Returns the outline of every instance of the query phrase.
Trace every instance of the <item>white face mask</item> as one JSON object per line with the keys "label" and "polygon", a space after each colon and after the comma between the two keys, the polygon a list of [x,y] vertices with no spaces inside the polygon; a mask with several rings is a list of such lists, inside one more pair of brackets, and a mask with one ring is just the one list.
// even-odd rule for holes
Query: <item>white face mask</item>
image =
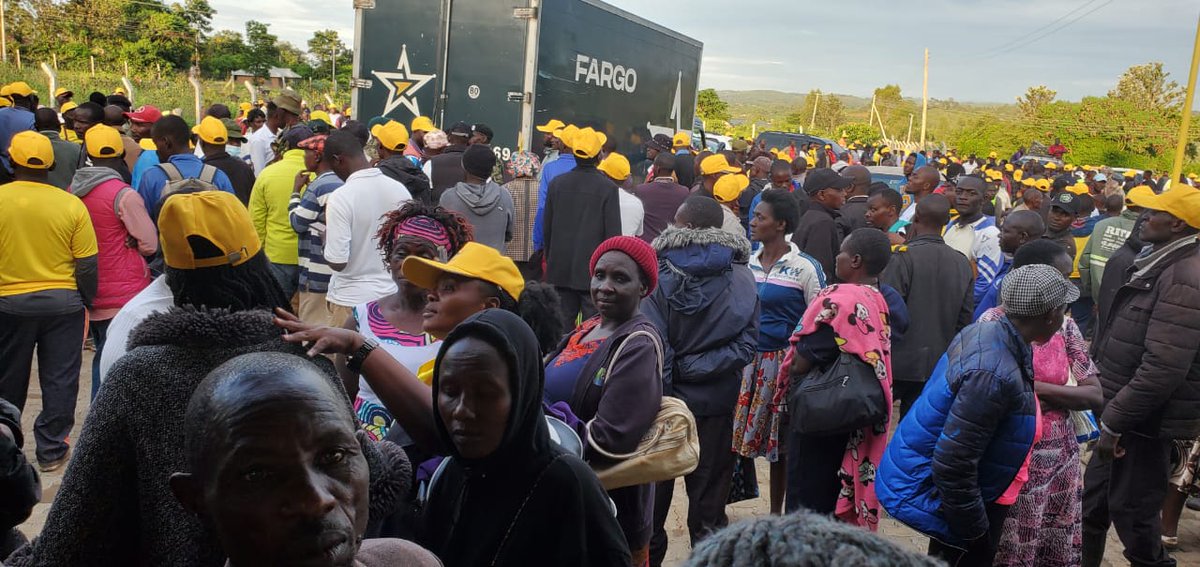
{"label": "white face mask", "polygon": [[227,145],[226,148],[227,153],[232,157],[240,157],[242,148],[239,146]]}

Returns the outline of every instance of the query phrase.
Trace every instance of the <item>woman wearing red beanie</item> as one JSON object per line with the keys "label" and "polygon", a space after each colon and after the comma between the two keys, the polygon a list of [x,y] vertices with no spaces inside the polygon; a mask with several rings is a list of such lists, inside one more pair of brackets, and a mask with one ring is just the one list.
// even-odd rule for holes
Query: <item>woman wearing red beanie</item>
{"label": "woman wearing red beanie", "polygon": [[[603,460],[603,455],[632,453],[653,422],[662,403],[662,348],[657,329],[640,312],[641,299],[653,291],[658,279],[656,252],[647,243],[635,237],[617,236],[604,241],[590,257],[590,294],[599,314],[583,322],[547,358],[544,394],[546,403],[567,402],[574,414],[587,424],[585,458],[590,461]],[[653,483],[610,490],[609,494],[617,508],[617,518],[632,553],[632,565],[641,566],[647,563],[653,516]]]}

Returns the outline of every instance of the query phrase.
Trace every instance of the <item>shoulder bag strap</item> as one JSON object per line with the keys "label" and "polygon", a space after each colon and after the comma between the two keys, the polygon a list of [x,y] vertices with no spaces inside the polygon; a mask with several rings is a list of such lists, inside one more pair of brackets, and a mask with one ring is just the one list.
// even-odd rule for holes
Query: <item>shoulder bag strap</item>
{"label": "shoulder bag strap", "polygon": [[206,164],[202,166],[202,168],[198,178],[201,181],[206,183],[213,184],[217,170],[214,166]]}
{"label": "shoulder bag strap", "polygon": [[[661,342],[657,334],[648,331],[640,330],[632,333],[625,338],[615,351],[603,373],[603,380],[608,381],[608,369],[614,366],[625,346],[633,337],[644,335],[650,338],[656,349],[659,378],[661,380],[664,358]],[[607,458],[615,460],[624,460],[636,453],[624,454],[625,455],[612,453],[599,446],[593,439],[590,433],[590,425],[596,419],[594,418],[585,424],[586,441],[588,445],[599,454]]]}
{"label": "shoulder bag strap", "polygon": [[132,191],[132,188],[128,187],[124,187],[117,193],[114,199],[113,204],[113,210],[116,215],[120,218],[120,202],[127,192]]}

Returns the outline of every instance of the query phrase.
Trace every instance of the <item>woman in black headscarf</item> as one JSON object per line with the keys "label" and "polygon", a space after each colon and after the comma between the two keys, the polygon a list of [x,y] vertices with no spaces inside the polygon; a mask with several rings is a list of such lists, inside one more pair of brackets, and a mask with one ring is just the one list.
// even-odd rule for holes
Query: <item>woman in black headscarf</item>
{"label": "woman in black headscarf", "polygon": [[488,565],[628,566],[631,557],[607,495],[587,464],[557,447],[550,438],[542,410],[543,368],[537,338],[518,315],[499,309],[487,309],[463,321],[446,338],[436,360],[433,381],[434,420],[443,444],[451,452],[450,460],[430,490],[421,541],[450,567]]}

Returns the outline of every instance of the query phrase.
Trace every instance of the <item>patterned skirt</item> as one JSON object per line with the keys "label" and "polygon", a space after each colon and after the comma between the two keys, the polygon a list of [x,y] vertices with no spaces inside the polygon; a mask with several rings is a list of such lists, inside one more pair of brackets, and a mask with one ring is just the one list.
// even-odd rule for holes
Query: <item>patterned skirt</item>
{"label": "patterned skirt", "polygon": [[392,415],[383,406],[356,396],[354,407],[356,416],[361,424],[363,429],[374,442],[383,440],[394,421]]}
{"label": "patterned skirt", "polygon": [[1009,509],[994,565],[999,566],[1019,566],[1036,565],[1043,567],[1080,565],[1081,559],[1082,533],[1082,476],[1079,447],[1073,426],[1064,412],[1056,412],[1043,420],[1043,437],[1034,447],[1029,463],[1029,479],[1022,489],[1015,504]]}
{"label": "patterned skirt", "polygon": [[778,375],[786,353],[785,349],[771,352],[758,352],[752,362],[745,367],[734,417],[733,451],[744,457],[765,457],[771,462],[777,462],[781,451],[781,425],[786,419],[786,378]]}

